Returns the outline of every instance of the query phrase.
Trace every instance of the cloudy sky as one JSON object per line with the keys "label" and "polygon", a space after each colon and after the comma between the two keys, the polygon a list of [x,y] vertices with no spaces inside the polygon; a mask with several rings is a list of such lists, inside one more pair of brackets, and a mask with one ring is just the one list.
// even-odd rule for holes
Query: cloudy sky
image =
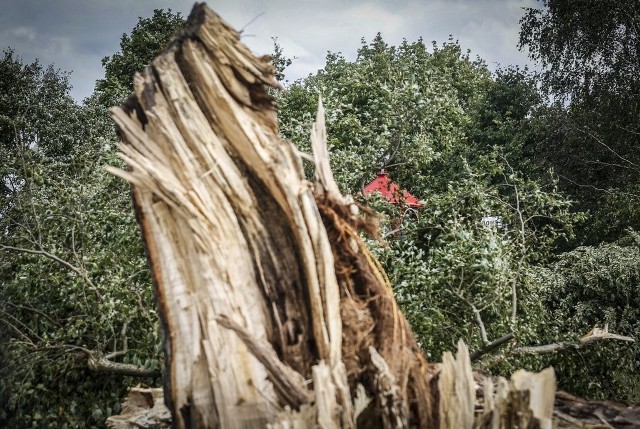
{"label": "cloudy sky", "polygon": [[[379,30],[387,43],[398,44],[405,38],[412,42],[421,37],[426,41],[445,42],[451,34],[465,48],[484,59],[493,70],[498,65],[529,65],[526,55],[517,50],[518,23],[523,14],[523,7],[540,7],[534,0],[237,0],[212,0],[207,4],[236,28],[243,29],[243,39],[257,54],[272,53],[272,37],[277,37],[287,56],[297,58],[287,72],[287,79],[292,80],[306,76],[323,66],[327,51],[341,52],[348,58],[353,59],[363,37],[370,41]],[[194,1],[180,0],[3,0],[0,22],[0,50],[11,46],[24,62],[30,62],[37,58],[45,65],[52,64],[57,68],[71,72],[72,96],[79,101],[92,93],[96,80],[103,76],[101,59],[118,51],[121,34],[130,32],[140,17],[150,17],[157,8],[169,8],[187,17]]]}

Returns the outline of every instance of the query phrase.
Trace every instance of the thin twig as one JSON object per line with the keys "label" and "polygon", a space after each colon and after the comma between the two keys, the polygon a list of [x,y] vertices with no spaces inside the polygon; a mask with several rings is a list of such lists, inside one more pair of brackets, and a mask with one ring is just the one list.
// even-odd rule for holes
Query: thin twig
{"label": "thin twig", "polygon": [[51,318],[50,316],[43,312],[32,307],[22,306],[24,305],[19,305],[9,302],[5,302],[9,305],[13,306],[14,308],[18,308],[33,312],[45,318],[53,324],[58,326],[62,326],[63,325],[59,322]]}
{"label": "thin twig", "polygon": [[[525,223],[521,209],[520,196],[518,186],[514,184],[509,184],[513,187],[515,195],[516,203],[515,209],[520,223],[520,229],[521,241],[520,245],[521,249],[521,256],[518,262],[516,273],[519,273],[526,253],[526,238]],[[517,287],[517,282],[515,277],[511,279],[512,299],[512,313],[511,318],[512,330],[517,321],[517,310],[518,306]],[[504,155],[500,155],[506,165],[510,169],[511,174],[515,176],[515,172],[514,170]],[[507,176],[503,174],[506,183],[509,183]]]}
{"label": "thin twig", "polygon": [[7,325],[14,330],[17,334],[23,338],[24,338],[26,343],[32,346],[36,346],[35,345],[29,337],[23,332],[10,322],[4,318],[0,318],[0,322],[1,322]]}
{"label": "thin twig", "polygon": [[[112,359],[123,355],[127,353],[128,349],[128,345],[126,331],[127,333],[128,324],[126,321],[123,325],[121,332],[122,342],[123,340],[123,346],[122,350],[118,351],[116,347],[114,345],[114,351],[106,355],[105,356],[106,359]],[[115,339],[114,342],[116,341]]]}
{"label": "thin twig", "polygon": [[589,136],[596,141],[596,142],[604,147],[618,158],[623,161],[635,167],[639,166],[633,162],[622,156],[617,152],[588,130],[577,127],[574,127],[574,129],[585,134]]}
{"label": "thin twig", "polygon": [[480,312],[474,304],[465,298],[460,291],[460,289],[454,291],[457,297],[470,306],[473,312],[476,319],[476,322],[480,329],[481,337],[484,346],[489,343],[487,336],[486,329],[481,316]]}

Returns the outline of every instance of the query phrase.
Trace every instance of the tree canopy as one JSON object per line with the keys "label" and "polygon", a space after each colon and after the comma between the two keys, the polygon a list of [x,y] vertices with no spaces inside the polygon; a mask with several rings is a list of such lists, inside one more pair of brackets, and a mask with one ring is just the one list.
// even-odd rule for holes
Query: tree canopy
{"label": "tree canopy", "polygon": [[555,94],[562,98],[568,97],[580,100],[597,99],[600,94],[614,93],[619,97],[625,97],[634,93],[633,89],[638,87],[640,72],[639,28],[640,11],[636,0],[614,0],[605,2],[597,0],[574,1],[542,0],[542,8],[528,8],[526,15],[521,19],[520,47],[528,48],[532,59],[539,61],[544,70],[544,80],[548,88]]}
{"label": "tree canopy", "polygon": [[[571,248],[574,228],[584,232],[584,200],[576,207],[558,185],[560,169],[548,171],[549,161],[563,162],[551,145],[559,114],[567,114],[563,106],[548,105],[536,84],[536,76],[525,69],[507,68],[492,74],[481,61],[474,61],[454,42],[428,47],[421,41],[389,47],[380,34],[370,42],[363,41],[355,62],[348,61],[340,54],[329,53],[326,66],[316,74],[290,85],[277,99],[280,109],[281,133],[308,151],[307,135],[316,98],[321,95],[328,111],[327,124],[332,164],[337,181],[345,192],[356,194],[383,167],[402,186],[424,201],[417,217],[406,217],[404,210],[370,198],[367,202],[384,214],[385,244],[371,243],[393,282],[397,299],[409,318],[425,352],[435,359],[458,338],[463,338],[479,358],[486,357],[480,364],[494,371],[510,372],[521,366],[539,369],[545,364],[564,368],[563,387],[588,395],[607,396],[621,388],[625,365],[600,359],[596,369],[583,367],[571,352],[543,360],[533,355],[516,355],[522,347],[576,340],[594,325],[610,320],[593,302],[586,304],[594,317],[565,325],[552,305],[559,289],[557,280],[549,281],[548,272],[561,277],[561,266],[552,264],[561,250]],[[493,346],[506,338],[503,351],[509,358],[496,361]],[[488,228],[480,222],[487,215],[501,220],[502,228]],[[567,306],[581,305],[582,296],[567,294]],[[626,335],[632,334],[636,327],[616,325]],[[625,312],[623,305],[614,305],[610,314]],[[628,389],[625,398],[635,398],[637,388]],[[615,383],[599,381],[617,373]],[[564,145],[567,135],[558,139]],[[627,349],[631,356],[639,352]]]}
{"label": "tree canopy", "polygon": [[[75,104],[69,94],[68,75],[51,67],[43,68],[37,61],[26,65],[9,50],[0,62],[1,90],[0,126],[2,130],[0,174],[4,186],[0,198],[0,352],[0,427],[102,427],[107,416],[118,411],[121,397],[133,381],[145,380],[150,383],[160,374],[159,334],[149,275],[131,205],[127,186],[104,170],[106,164],[118,164],[115,154],[116,137],[105,108],[93,96],[82,107]],[[129,364],[140,370],[138,379],[103,372],[107,357],[122,369]]]}
{"label": "tree canopy", "polygon": [[120,41],[120,51],[102,59],[102,64],[105,69],[105,78],[97,81],[96,88],[101,103],[107,107],[118,104],[132,91],[134,74],[144,68],[165,46],[168,42],[184,24],[184,19],[180,13],[174,13],[169,9],[155,9],[152,16],[148,18],[140,18],[130,34],[123,34]]}
{"label": "tree canopy", "polygon": [[622,236],[627,227],[639,228],[638,203],[640,153],[638,146],[640,131],[640,48],[638,32],[640,10],[636,1],[619,0],[604,2],[594,0],[584,1],[564,1],[544,0],[541,8],[529,8],[521,22],[520,47],[528,49],[531,59],[538,61],[542,68],[541,79],[546,94],[558,100],[557,104],[546,111],[542,132],[529,151],[538,153],[539,166],[544,170],[550,167],[559,175],[561,188],[573,197],[580,209],[591,212],[593,217],[580,228],[579,241],[586,244],[594,244],[602,240],[613,241]]}
{"label": "tree canopy", "polygon": [[[519,329],[522,342],[544,318],[523,323],[541,303],[529,300],[531,283],[526,274],[550,255],[555,240],[570,233],[573,217],[568,210],[569,202],[554,190],[552,179],[546,185],[529,180],[514,162],[519,159],[519,139],[528,113],[541,100],[520,71],[502,71],[494,78],[482,62],[471,60],[454,41],[430,49],[421,41],[389,47],[379,34],[371,43],[363,42],[355,62],[347,62],[340,54],[330,54],[324,69],[303,81],[295,83],[277,99],[281,109],[281,131],[304,149],[313,100],[321,94],[328,112],[327,126],[334,173],[343,190],[356,195],[377,170],[384,168],[401,184],[423,200],[425,205],[417,217],[404,220],[400,239],[390,235],[387,246],[378,247],[379,254],[396,288],[397,297],[408,315],[426,352],[437,357],[452,344],[452,337],[461,337],[473,347],[480,349],[492,340]],[[389,216],[389,229],[398,229],[396,218],[403,216],[393,208],[369,201]],[[496,230],[484,226],[480,220],[486,216],[500,217],[509,228]],[[475,310],[482,314],[482,329],[478,324]]]}

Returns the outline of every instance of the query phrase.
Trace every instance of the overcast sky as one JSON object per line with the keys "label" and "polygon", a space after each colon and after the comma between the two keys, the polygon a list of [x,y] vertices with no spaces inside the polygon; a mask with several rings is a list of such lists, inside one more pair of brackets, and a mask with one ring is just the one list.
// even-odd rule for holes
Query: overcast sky
{"label": "overcast sky", "polygon": [[[428,43],[434,40],[440,43],[446,41],[450,35],[459,40],[464,49],[470,49],[473,56],[480,55],[493,70],[498,65],[529,65],[526,55],[517,50],[519,21],[523,14],[523,7],[540,7],[535,0],[270,0],[212,0],[208,5],[237,29],[244,28],[243,40],[258,54],[271,53],[273,46],[271,37],[277,37],[287,56],[297,58],[286,72],[288,81],[304,77],[322,67],[327,51],[342,52],[348,59],[353,59],[363,37],[369,41],[379,31],[387,43],[397,45],[404,38],[412,42],[421,37]],[[176,0],[3,0],[0,22],[0,50],[11,46],[24,62],[31,62],[37,58],[45,65],[52,64],[57,68],[71,72],[72,96],[79,101],[92,93],[96,80],[103,77],[101,59],[119,50],[119,41],[122,34],[130,32],[140,17],[150,17],[157,8],[169,8],[188,17],[193,1]]]}

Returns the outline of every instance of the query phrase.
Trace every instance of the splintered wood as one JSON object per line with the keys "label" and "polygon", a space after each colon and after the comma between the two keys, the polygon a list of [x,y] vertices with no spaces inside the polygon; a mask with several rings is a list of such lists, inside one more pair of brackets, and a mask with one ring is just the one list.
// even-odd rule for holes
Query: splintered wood
{"label": "splintered wood", "polygon": [[[126,105],[111,112],[123,138],[122,157],[130,168],[126,171],[111,170],[131,182],[156,286],[159,307],[166,333],[168,363],[167,386],[176,427],[255,427],[275,422],[286,406],[296,411],[317,393],[331,392],[340,412],[324,407],[331,415],[317,415],[317,422],[331,421],[346,427],[355,426],[346,371],[342,359],[342,331],[339,288],[334,270],[332,251],[312,192],[304,177],[297,151],[278,137],[275,109],[263,85],[278,86],[267,58],[255,58],[239,40],[239,35],[202,4],[193,10],[185,33],[134,80],[135,93]],[[325,365],[328,370],[316,375],[318,365]],[[271,364],[277,356],[279,365]]]}
{"label": "splintered wood", "polygon": [[[257,58],[240,42],[239,34],[201,3],[190,14],[186,29],[134,81],[134,94],[122,107],[111,110],[122,140],[121,156],[129,168],[110,170],[132,184],[135,206],[147,248],[166,339],[167,374],[165,391],[175,428],[238,428],[471,427],[474,420],[469,396],[474,388],[467,356],[460,368],[466,368],[459,381],[457,366],[438,384],[438,367],[427,364],[395,302],[389,281],[358,235],[359,230],[374,228],[364,207],[360,209],[340,194],[329,169],[324,118],[320,112],[313,134],[317,172],[315,189],[305,180],[298,150],[278,136],[275,108],[264,86],[279,87],[267,57]],[[454,395],[440,400],[437,386]],[[438,418],[438,410],[446,410],[447,418]]]}
{"label": "splintered wood", "polygon": [[529,429],[551,429],[554,410],[554,400],[556,388],[555,377],[552,367],[537,373],[531,373],[521,369],[513,374],[510,381],[500,377],[494,378],[472,372],[469,350],[460,340],[456,356],[449,352],[444,353],[441,370],[438,375],[439,419],[439,429],[463,428],[468,429],[510,429],[514,428]]}

